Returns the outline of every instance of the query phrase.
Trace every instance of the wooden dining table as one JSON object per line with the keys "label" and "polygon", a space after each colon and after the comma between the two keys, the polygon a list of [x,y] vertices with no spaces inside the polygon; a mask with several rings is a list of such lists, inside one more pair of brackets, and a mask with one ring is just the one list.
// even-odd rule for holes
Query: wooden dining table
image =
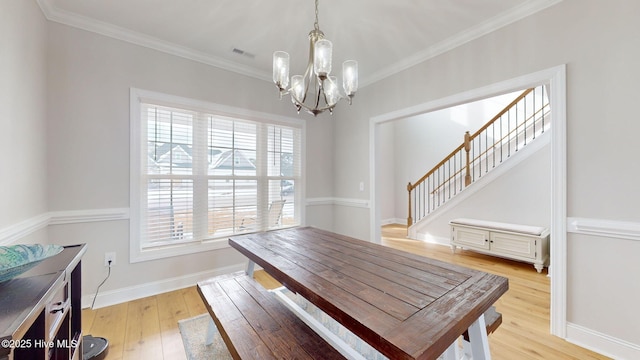
{"label": "wooden dining table", "polygon": [[252,273],[254,264],[258,265],[289,290],[300,295],[390,359],[435,359],[440,355],[450,353],[461,335],[468,331],[474,359],[490,358],[483,314],[508,290],[508,279],[498,276],[362,240],[311,227],[299,227],[230,237],[229,244],[249,259],[248,272]]}

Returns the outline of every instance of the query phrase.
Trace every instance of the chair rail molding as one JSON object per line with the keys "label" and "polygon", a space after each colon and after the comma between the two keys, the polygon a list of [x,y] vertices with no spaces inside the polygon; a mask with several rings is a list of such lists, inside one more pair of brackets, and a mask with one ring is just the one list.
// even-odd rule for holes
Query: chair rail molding
{"label": "chair rail molding", "polygon": [[346,198],[324,197],[319,198],[306,198],[306,206],[334,205],[347,207],[366,208],[366,209],[370,208],[370,201],[365,199]]}
{"label": "chair rail molding", "polygon": [[91,222],[96,222],[120,220],[129,220],[129,208],[107,208],[105,209],[98,209],[76,210],[47,212],[19,222],[2,229],[0,229],[0,245],[9,245],[16,242],[16,241],[50,225],[58,225]]}
{"label": "chair rail molding", "polygon": [[0,228],[0,245],[4,246],[13,244],[20,239],[48,226],[49,220],[48,213],[44,213],[22,221],[4,228]]}
{"label": "chair rail molding", "polygon": [[585,218],[571,217],[567,219],[567,231],[570,233],[606,237],[610,237],[629,240],[640,241],[640,223],[636,222],[619,221],[615,220]]}

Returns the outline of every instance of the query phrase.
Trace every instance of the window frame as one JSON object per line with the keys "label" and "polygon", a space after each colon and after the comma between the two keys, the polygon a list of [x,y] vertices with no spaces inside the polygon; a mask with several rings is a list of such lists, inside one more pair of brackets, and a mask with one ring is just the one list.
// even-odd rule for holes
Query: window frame
{"label": "window frame", "polygon": [[143,212],[141,206],[142,192],[147,190],[146,186],[142,184],[143,172],[141,168],[143,151],[146,144],[146,135],[142,133],[143,128],[141,111],[143,103],[152,103],[158,105],[206,113],[212,115],[272,125],[281,125],[300,129],[300,176],[295,183],[295,211],[301,226],[305,221],[305,161],[306,157],[305,150],[306,124],[303,120],[244,109],[145,90],[131,87],[130,92],[130,240],[130,262],[133,263],[226,248],[229,248],[227,236],[219,238],[200,240],[182,243],[176,243],[143,248],[142,240],[140,236],[141,228],[141,216]]}

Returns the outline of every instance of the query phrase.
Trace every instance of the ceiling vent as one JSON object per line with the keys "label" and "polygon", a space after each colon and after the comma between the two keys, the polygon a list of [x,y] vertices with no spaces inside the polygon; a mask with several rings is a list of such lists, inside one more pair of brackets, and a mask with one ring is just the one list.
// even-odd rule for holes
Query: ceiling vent
{"label": "ceiling vent", "polygon": [[255,54],[250,53],[240,49],[234,47],[232,50],[233,53],[239,55],[252,59],[256,58],[255,57]]}

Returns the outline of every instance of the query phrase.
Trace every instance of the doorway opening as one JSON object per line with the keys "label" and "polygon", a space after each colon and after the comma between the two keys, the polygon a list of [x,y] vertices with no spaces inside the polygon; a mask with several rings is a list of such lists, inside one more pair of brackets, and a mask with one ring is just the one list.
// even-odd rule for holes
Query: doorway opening
{"label": "doorway opening", "polygon": [[370,214],[370,234],[373,241],[381,243],[381,217],[382,195],[376,181],[383,175],[376,163],[384,156],[380,148],[382,134],[380,130],[381,125],[393,121],[503,94],[526,88],[542,85],[548,85],[552,111],[553,127],[551,131],[551,192],[551,212],[550,231],[551,237],[549,274],[551,278],[551,309],[550,324],[551,334],[562,338],[566,338],[566,172],[566,66],[562,65],[556,67],[451,96],[370,118],[370,197],[371,201]]}

